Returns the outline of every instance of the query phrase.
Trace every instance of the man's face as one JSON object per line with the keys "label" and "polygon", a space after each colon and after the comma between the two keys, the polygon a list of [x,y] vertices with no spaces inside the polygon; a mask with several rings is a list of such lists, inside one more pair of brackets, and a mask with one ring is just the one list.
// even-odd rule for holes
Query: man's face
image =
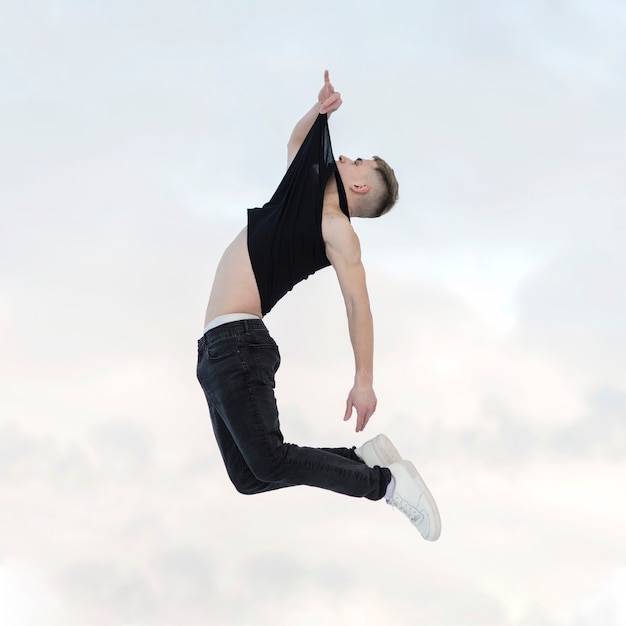
{"label": "man's face", "polygon": [[345,187],[349,187],[354,184],[359,185],[369,183],[372,179],[371,175],[376,167],[375,160],[357,158],[353,160],[341,154],[336,162],[336,164],[343,183]]}

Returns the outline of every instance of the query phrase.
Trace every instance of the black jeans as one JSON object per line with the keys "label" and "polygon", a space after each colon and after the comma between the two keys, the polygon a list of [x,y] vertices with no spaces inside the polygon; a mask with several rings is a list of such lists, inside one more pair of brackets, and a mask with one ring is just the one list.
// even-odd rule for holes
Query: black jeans
{"label": "black jeans", "polygon": [[285,443],[281,432],[274,393],[275,375],[280,363],[278,348],[262,321],[254,319],[227,323],[210,330],[199,340],[197,376],[206,396],[214,431],[229,477],[238,491],[245,494],[253,494],[296,485],[309,485],[352,496],[377,500],[383,497],[392,476],[387,468],[370,468],[357,457],[352,448],[311,448]]}

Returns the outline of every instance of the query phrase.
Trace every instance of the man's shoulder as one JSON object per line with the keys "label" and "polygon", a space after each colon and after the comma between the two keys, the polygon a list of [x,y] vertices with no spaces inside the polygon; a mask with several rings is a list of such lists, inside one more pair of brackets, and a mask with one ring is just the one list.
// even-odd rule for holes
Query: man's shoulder
{"label": "man's shoulder", "polygon": [[342,233],[347,234],[351,233],[356,234],[349,219],[341,210],[324,210],[322,213],[322,227],[323,231],[327,230],[331,233]]}
{"label": "man's shoulder", "polygon": [[338,212],[331,211],[323,213],[322,219],[322,233],[323,239],[328,249],[329,247],[337,251],[341,251],[348,253],[359,248],[359,240],[349,219],[340,211]]}

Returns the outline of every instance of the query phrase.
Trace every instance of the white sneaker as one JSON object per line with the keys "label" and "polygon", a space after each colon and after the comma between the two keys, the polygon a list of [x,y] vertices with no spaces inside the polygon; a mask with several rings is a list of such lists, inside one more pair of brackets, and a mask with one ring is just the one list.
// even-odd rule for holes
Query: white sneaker
{"label": "white sneaker", "polygon": [[355,449],[355,453],[370,467],[378,466],[383,467],[389,467],[392,463],[396,463],[402,460],[401,456],[389,439],[383,433],[368,441],[358,448]]}
{"label": "white sneaker", "polygon": [[431,541],[437,540],[441,532],[441,522],[437,506],[433,497],[411,462],[404,460],[399,462],[391,464],[389,468],[395,481],[395,488],[388,504],[404,513],[425,539]]}

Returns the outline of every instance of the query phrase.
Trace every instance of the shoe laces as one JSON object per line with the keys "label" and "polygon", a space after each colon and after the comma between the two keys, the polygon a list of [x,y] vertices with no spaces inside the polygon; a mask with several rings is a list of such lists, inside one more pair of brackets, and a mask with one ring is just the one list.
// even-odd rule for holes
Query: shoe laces
{"label": "shoe laces", "polygon": [[416,524],[422,521],[426,517],[414,507],[400,497],[395,494],[389,502],[392,508],[396,509],[400,511],[409,518],[412,523]]}

